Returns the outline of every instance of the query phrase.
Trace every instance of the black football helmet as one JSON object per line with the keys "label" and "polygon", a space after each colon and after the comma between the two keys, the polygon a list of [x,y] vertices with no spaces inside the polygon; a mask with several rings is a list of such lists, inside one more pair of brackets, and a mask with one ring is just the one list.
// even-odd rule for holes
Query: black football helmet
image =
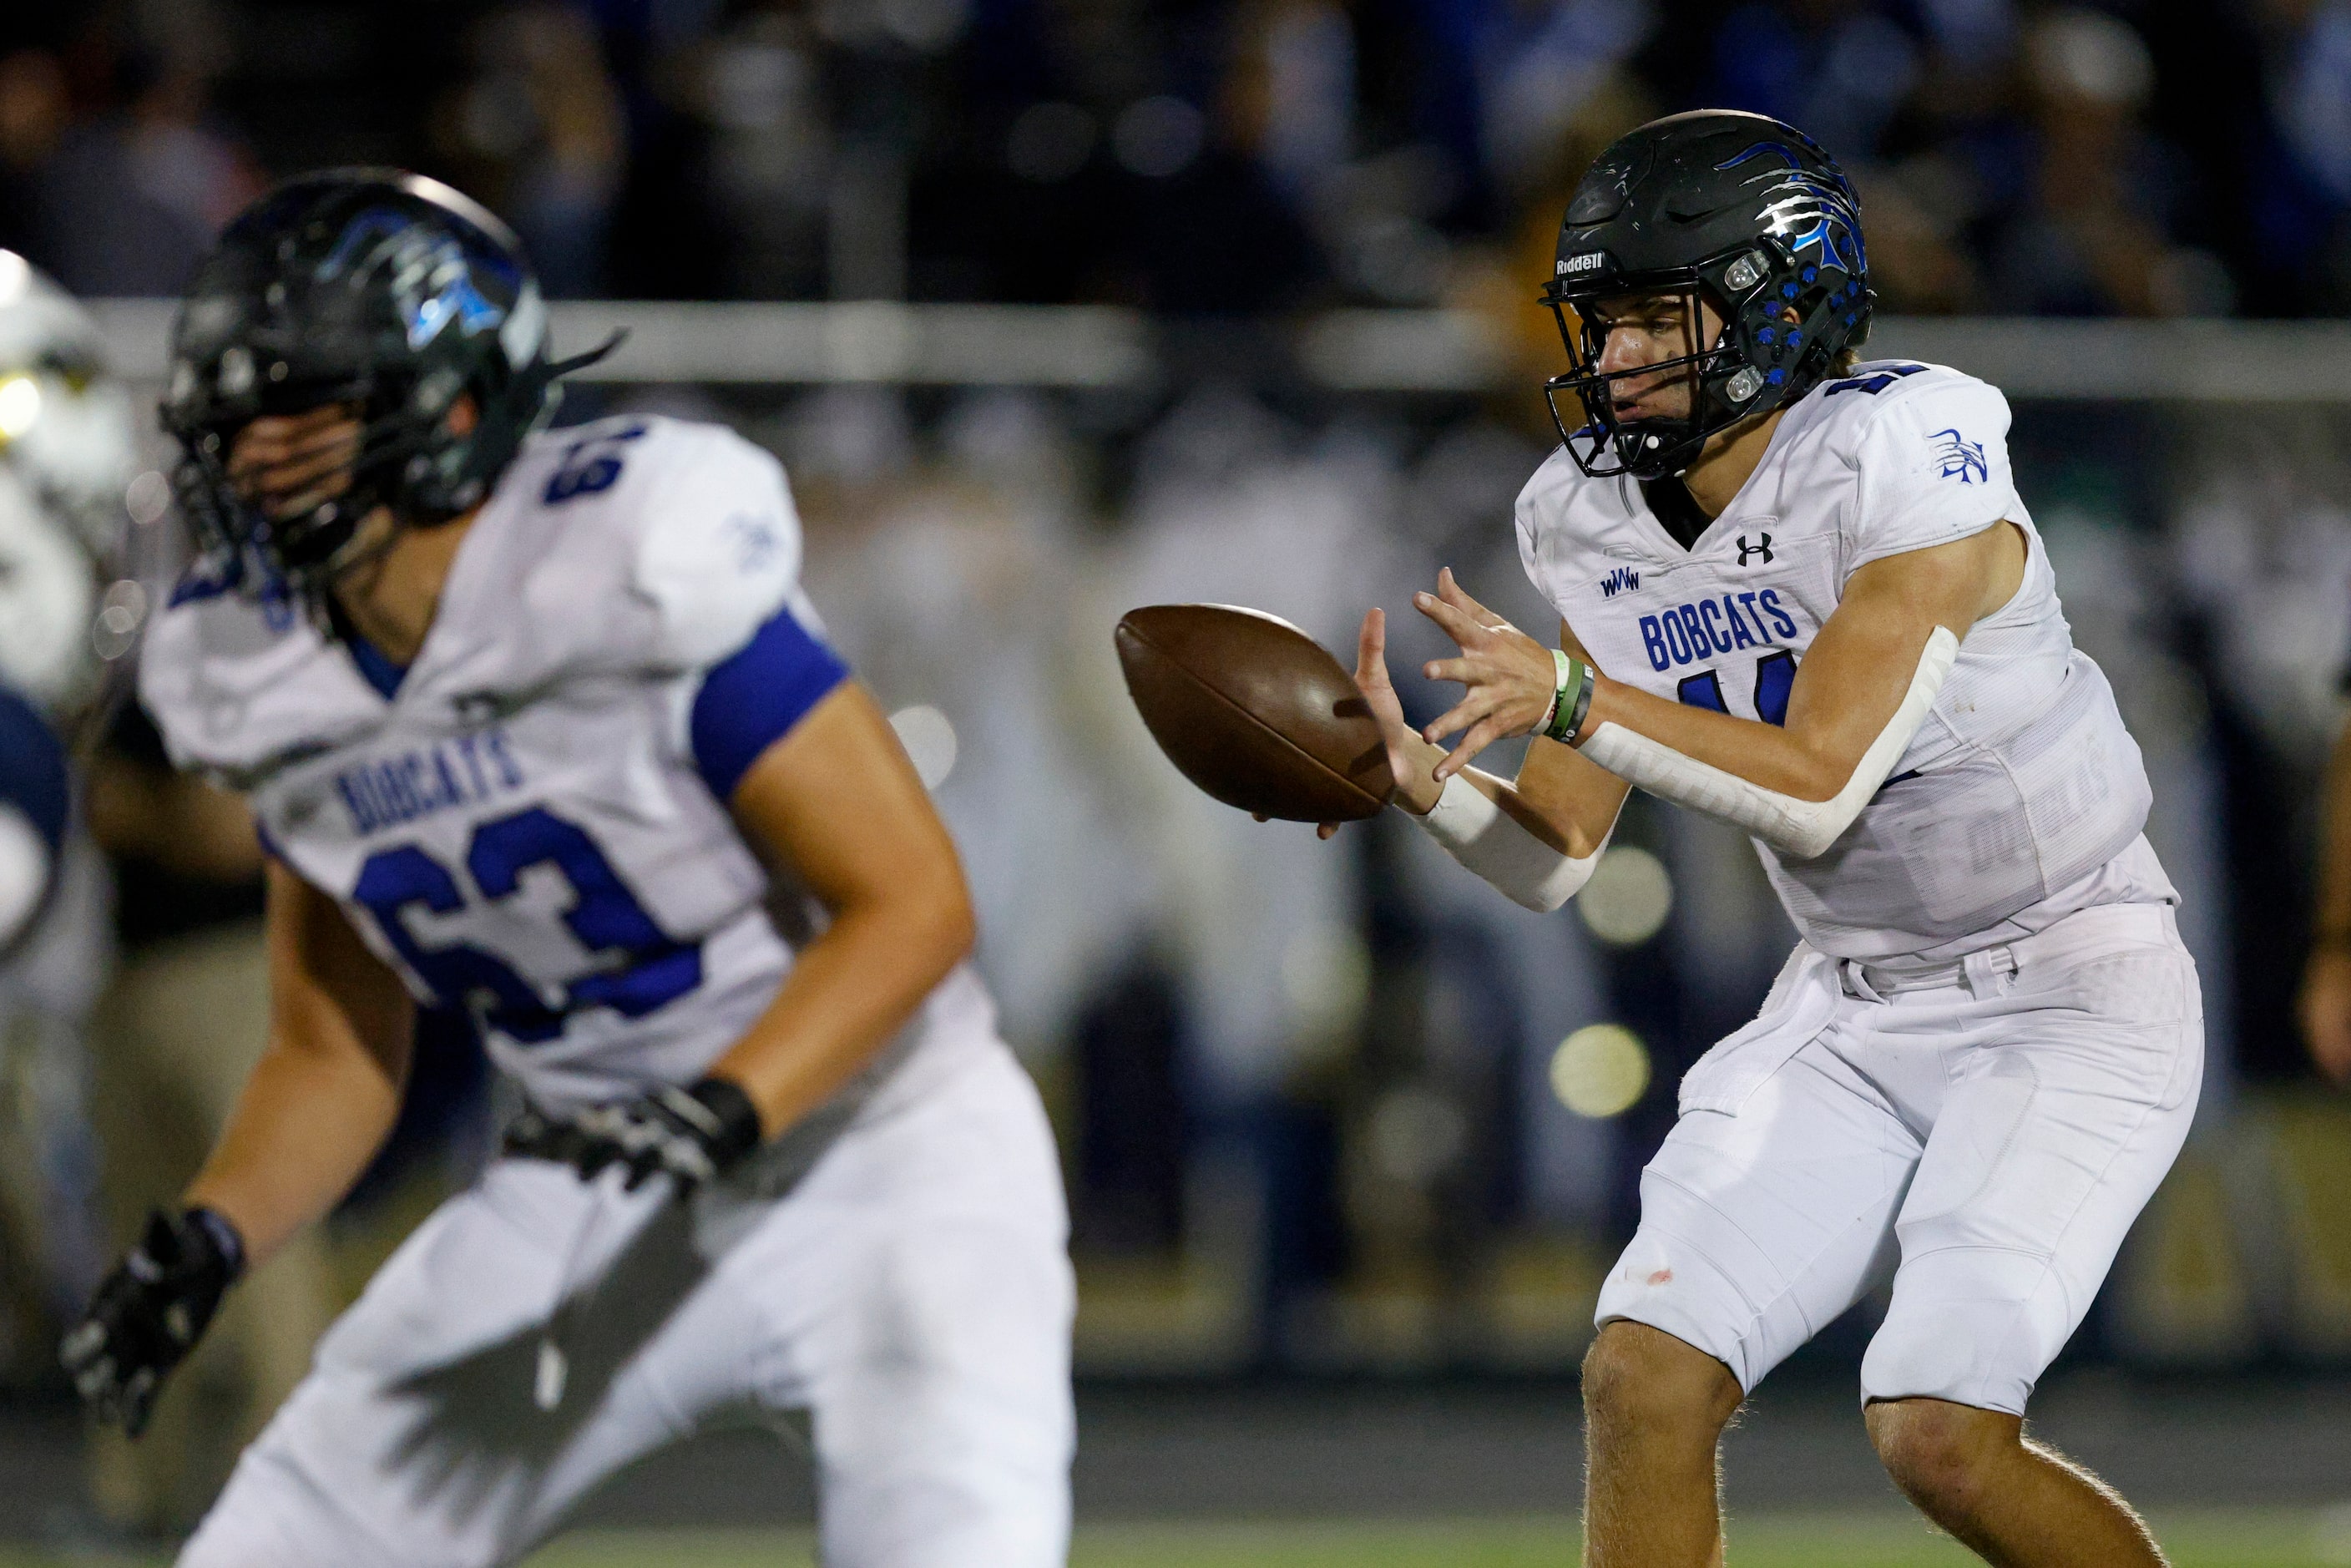
{"label": "black football helmet", "polygon": [[[266,193],[231,224],[189,284],[174,325],[171,379],[161,418],[183,452],[173,476],[177,497],[213,572],[249,594],[295,592],[310,599],[357,559],[355,529],[377,506],[388,506],[400,526],[433,527],[475,507],[557,402],[556,378],[610,350],[556,363],[548,358],[547,310],[517,237],[491,213],[447,185],[410,172],[344,168],[299,177]],[[364,432],[347,492],[297,516],[269,518],[241,497],[228,478],[227,459],[235,434],[256,416],[301,413],[331,402],[358,406]],[[444,419],[460,394],[471,394],[479,416],[470,434],[451,434]]]}
{"label": "black football helmet", "polygon": [[[1795,128],[1755,113],[1700,110],[1660,119],[1632,131],[1604,152],[1580,183],[1563,216],[1553,277],[1541,297],[1558,319],[1573,368],[1546,383],[1546,394],[1567,452],[1586,474],[1653,479],[1678,473],[1698,456],[1708,436],[1745,418],[1792,403],[1819,382],[1843,350],[1865,340],[1872,307],[1856,193],[1830,154]],[[1604,374],[1599,367],[1606,333],[1598,301],[1657,294],[1682,296],[1690,335],[1686,354],[1634,370]],[[1619,421],[1612,392],[1620,380],[1677,371],[1691,392],[1688,419]],[[1700,301],[1711,305],[1725,324],[1715,342],[1698,341]]]}

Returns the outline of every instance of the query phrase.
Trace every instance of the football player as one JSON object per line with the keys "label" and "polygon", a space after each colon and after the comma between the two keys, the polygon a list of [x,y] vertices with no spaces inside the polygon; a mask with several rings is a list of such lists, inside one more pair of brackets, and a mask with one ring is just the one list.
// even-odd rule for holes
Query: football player
{"label": "football player", "polygon": [[883,716],[834,654],[798,584],[799,526],[779,465],[725,428],[640,416],[543,432],[556,393],[539,293],[510,234],[466,197],[409,174],[350,170],[298,179],[249,208],[197,272],[176,324],[165,423],[184,449],[177,489],[205,556],[155,621],[141,687],[178,759],[247,792],[268,849],[273,1036],[219,1145],[175,1210],[158,1214],[64,1347],[83,1396],[133,1427],[239,1274],[333,1206],[392,1125],[418,1005],[465,1006],[528,1103],[485,1175],[413,1235],[321,1343],[314,1369],[249,1450],[180,1560],[185,1565],[498,1564],[525,1555],[600,1479],[717,1416],[811,1411],[825,1561],[844,1564],[1050,1564],[1066,1551],[1071,1286],[1055,1154],[1036,1093],[994,1030],[991,1002],[966,961],[973,922],[956,852]]}
{"label": "football player", "polygon": [[101,565],[120,554],[133,445],[127,398],[120,383],[105,373],[99,329],[78,303],[16,253],[0,249],[0,955],[16,946],[44,905],[68,843],[70,790],[58,730],[81,717],[99,683],[101,666],[92,638]]}
{"label": "football player", "polygon": [[69,743],[105,710],[106,654],[120,656],[134,634],[142,597],[126,582],[101,598],[100,582],[125,555],[125,492],[136,449],[125,389],[107,372],[97,323],[64,290],[15,253],[0,249],[0,1218],[12,1255],[37,1265],[47,1311],[73,1312],[106,1262],[97,1196],[97,1155],[88,1117],[88,1023],[111,961],[111,883],[85,826]]}
{"label": "football player", "polygon": [[[1795,1348],[1881,1283],[1892,1299],[1860,1369],[1867,1431],[1892,1476],[1923,1511],[1988,1560],[2009,1564],[2149,1564],[2162,1560],[2144,1524],[2109,1488],[2021,1431],[2032,1385],[2080,1322],[2131,1223],[2181,1147],[2200,1082],[2201,1009],[2194,967],[2174,927],[2175,894],[2142,833],[2151,789],[2103,674],[2071,644],[2047,557],[2011,479],[2001,394],[1958,371],[1907,361],[1855,361],[1871,307],[1857,201],[1833,160],[1794,128],[1754,115],[1701,110],[1646,124],[1604,151],[1572,196],[1549,288],[1573,367],[1548,386],[1562,442],[1522,491],[1516,524],[1524,569],[1562,616],[1556,650],[1487,612],[1446,574],[1415,602],[1460,645],[1426,673],[1467,690],[1423,735],[1406,728],[1384,670],[1381,612],[1364,620],[1357,680],[1385,722],[1400,804],[1460,861],[1523,904],[1554,909],[1583,883],[1633,786],[1749,831],[1801,939],[1757,1018],[1697,1062],[1679,1085],[1679,1120],[1643,1176],[1637,1233],[1603,1285],[1586,1369],[1588,1564],[1628,1568],[1720,1562],[1716,1440],[1747,1393]],[[1467,766],[1483,745],[1516,734],[1536,737],[1514,783]]]}

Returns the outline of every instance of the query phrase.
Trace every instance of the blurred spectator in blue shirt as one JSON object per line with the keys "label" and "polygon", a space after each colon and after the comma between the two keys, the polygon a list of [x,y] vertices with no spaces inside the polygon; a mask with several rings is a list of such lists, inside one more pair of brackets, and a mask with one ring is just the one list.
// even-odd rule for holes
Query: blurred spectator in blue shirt
{"label": "blurred spectator in blue shirt", "polygon": [[2257,155],[2255,208],[2261,254],[2283,278],[2285,303],[2332,314],[2351,311],[2351,0],[2266,0],[2256,12],[2264,57],[2270,123]]}
{"label": "blurred spectator in blue shirt", "polygon": [[42,51],[26,51],[0,68],[0,153],[15,166],[25,253],[72,291],[84,296],[175,296],[218,227],[260,192],[264,179],[240,143],[213,122],[209,109],[210,78],[224,63],[203,34],[183,32],[159,41],[118,37],[101,25],[84,37],[78,53],[107,97],[107,106],[60,122],[62,74]]}
{"label": "blurred spectator in blue shirt", "polygon": [[1864,162],[1877,153],[1884,132],[1919,79],[1918,43],[1905,28],[1865,0],[1756,0],[1729,13],[1714,38],[1712,106],[1753,110],[1800,126],[1844,162]]}
{"label": "blurred spectator in blue shirt", "polygon": [[2073,7],[2044,15],[2027,37],[2024,62],[2034,131],[2031,162],[2016,203],[1992,220],[1989,248],[1996,309],[2028,315],[2157,316],[2224,314],[2234,303],[2230,276],[2210,254],[2172,243],[2166,223],[2183,194],[2179,165],[2144,125],[2143,110],[2154,84],[2154,61],[2144,41],[2126,23],[2103,13]]}
{"label": "blurred spectator in blue shirt", "polygon": [[605,281],[605,256],[613,204],[621,186],[626,147],[620,96],[608,73],[595,29],[585,16],[569,6],[535,1],[494,11],[477,28],[473,42],[475,74],[442,104],[436,136],[468,191],[505,216],[522,240],[550,298],[580,298],[599,292]]}
{"label": "blurred spectator in blue shirt", "polygon": [[[1499,6],[1485,29],[1479,59],[1481,147],[1489,172],[1506,196],[1516,198],[1546,184],[1572,184],[1583,171],[1561,167],[1562,149],[1574,148],[1589,156],[1598,151],[1583,130],[1589,111],[1609,105],[1622,90],[1621,72],[1657,28],[1659,17],[1648,0],[1521,0]],[[1609,126],[1601,145],[1630,126]]]}

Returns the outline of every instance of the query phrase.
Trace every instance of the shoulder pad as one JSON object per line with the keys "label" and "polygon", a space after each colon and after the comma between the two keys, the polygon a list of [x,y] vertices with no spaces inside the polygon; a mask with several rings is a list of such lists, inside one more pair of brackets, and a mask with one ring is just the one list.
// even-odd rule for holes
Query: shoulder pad
{"label": "shoulder pad", "polygon": [[554,431],[535,438],[502,488],[518,507],[504,543],[521,579],[535,668],[683,670],[706,665],[736,651],[788,601],[797,584],[800,556],[799,528],[779,463],[723,425],[635,415]]}
{"label": "shoulder pad", "polygon": [[631,587],[653,603],[657,622],[655,661],[680,668],[705,666],[737,651],[788,602],[798,586],[801,559],[801,531],[783,469],[772,455],[724,426],[679,426],[681,463],[664,472],[658,501],[650,501],[646,526],[636,542]]}

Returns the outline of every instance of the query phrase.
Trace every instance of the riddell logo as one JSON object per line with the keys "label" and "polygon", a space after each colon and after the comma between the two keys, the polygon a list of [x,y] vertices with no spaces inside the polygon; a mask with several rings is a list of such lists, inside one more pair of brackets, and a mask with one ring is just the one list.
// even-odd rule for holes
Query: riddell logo
{"label": "riddell logo", "polygon": [[1599,585],[1604,598],[1612,598],[1621,591],[1628,591],[1639,588],[1640,573],[1628,569],[1619,568],[1602,579]]}
{"label": "riddell logo", "polygon": [[1604,251],[1570,257],[1560,258],[1556,264],[1556,275],[1564,277],[1599,270],[1608,265],[1610,259],[1607,253]]}

